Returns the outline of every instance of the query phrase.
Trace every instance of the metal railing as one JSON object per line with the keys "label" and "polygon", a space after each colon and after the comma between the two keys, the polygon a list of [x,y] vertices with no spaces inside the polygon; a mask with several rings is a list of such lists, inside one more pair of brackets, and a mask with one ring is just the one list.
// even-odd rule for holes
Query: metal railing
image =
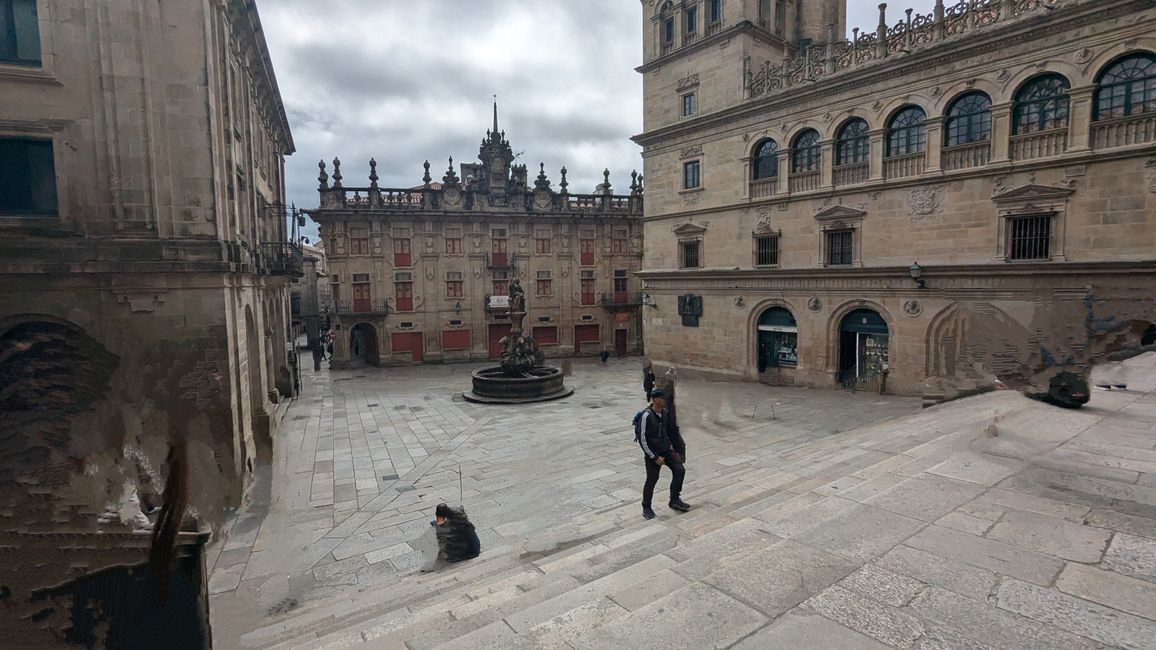
{"label": "metal railing", "polygon": [[642,304],[642,294],[635,292],[607,292],[598,294],[597,305],[605,307],[620,306],[624,307],[631,306],[638,306]]}
{"label": "metal railing", "polygon": [[304,275],[304,257],[302,251],[295,244],[288,242],[268,243],[261,244],[260,250],[264,260],[264,266],[271,275],[284,275],[300,277]]}
{"label": "metal railing", "polygon": [[369,300],[365,301],[357,300],[348,300],[338,301],[335,305],[335,313],[339,315],[387,315],[396,311],[388,304],[388,299],[382,300]]}

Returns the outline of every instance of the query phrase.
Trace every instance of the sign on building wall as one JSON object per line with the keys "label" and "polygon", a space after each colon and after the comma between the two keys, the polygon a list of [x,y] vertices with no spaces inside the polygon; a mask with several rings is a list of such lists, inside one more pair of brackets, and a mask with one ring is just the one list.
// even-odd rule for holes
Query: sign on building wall
{"label": "sign on building wall", "polygon": [[699,319],[702,315],[703,307],[702,297],[692,294],[685,294],[678,297],[678,312],[681,316],[683,326],[690,327],[699,327]]}

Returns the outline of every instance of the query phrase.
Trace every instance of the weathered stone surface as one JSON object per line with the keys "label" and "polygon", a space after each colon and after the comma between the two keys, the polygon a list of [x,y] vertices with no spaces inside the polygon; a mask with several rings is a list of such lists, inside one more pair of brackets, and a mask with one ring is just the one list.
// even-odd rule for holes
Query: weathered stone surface
{"label": "weathered stone surface", "polygon": [[1108,544],[1110,532],[1103,529],[1079,525],[1051,517],[1009,509],[1000,521],[987,534],[988,538],[1078,562],[1095,563],[1099,562]]}
{"label": "weathered stone surface", "polygon": [[867,561],[880,555],[924,527],[924,523],[917,520],[863,504],[856,504],[853,509],[799,535],[797,539],[818,548],[859,561]]}
{"label": "weathered stone surface", "polygon": [[1156,584],[1146,582],[1108,571],[1075,563],[1068,563],[1056,581],[1056,588],[1074,596],[1156,621]]}
{"label": "weathered stone surface", "polygon": [[807,648],[809,650],[883,650],[888,647],[872,639],[827,618],[803,608],[798,608],[783,615],[770,624],[733,647],[732,650],[754,650]]}
{"label": "weathered stone surface", "polygon": [[840,582],[838,586],[871,598],[884,604],[896,607],[901,607],[907,604],[913,597],[923,589],[925,585],[921,582],[912,578],[901,575],[874,565],[869,564],[862,567]]}
{"label": "weathered stone surface", "polygon": [[1117,512],[1112,510],[1096,509],[1088,513],[1087,520],[1090,525],[1156,540],[1156,519]]}
{"label": "weathered stone surface", "polygon": [[990,605],[985,601],[967,598],[933,586],[920,594],[911,603],[910,608],[918,617],[937,621],[970,638],[993,648],[1015,648],[1019,650],[1054,650],[1061,648],[1068,650],[1093,650],[1098,645],[1089,640],[1051,626],[1032,621]]}
{"label": "weathered stone surface", "polygon": [[[795,504],[788,505],[784,504],[782,508],[772,508],[775,514],[761,513],[755,517],[767,522],[767,530],[781,537],[795,537],[853,509],[858,504],[839,497],[828,497],[814,503],[795,508]],[[783,512],[788,513],[780,516]]]}
{"label": "weathered stone surface", "polygon": [[628,610],[636,610],[687,585],[687,579],[680,575],[669,570],[663,570],[641,581],[634,585],[610,594],[610,598],[618,604]]}
{"label": "weathered stone surface", "polygon": [[725,647],[737,641],[763,625],[768,620],[764,616],[718,590],[702,584],[693,584],[652,603],[633,613],[629,619],[619,619],[592,633],[580,636],[569,643],[578,650],[617,650],[650,647],[698,649],[710,647]]}
{"label": "weathered stone surface", "polygon": [[534,640],[536,647],[559,648],[567,647],[566,644],[603,626],[627,614],[627,610],[611,600],[605,598],[593,603],[584,605],[539,624],[530,629],[529,636]]}
{"label": "weathered stone surface", "polygon": [[928,522],[932,522],[974,498],[984,489],[974,484],[936,476],[925,476],[907,480],[865,501],[867,504]]}
{"label": "weathered stone surface", "polygon": [[896,648],[906,648],[923,633],[923,626],[918,619],[886,606],[844,590],[836,585],[827,589],[805,602],[805,606],[848,627]]}
{"label": "weathered stone surface", "polygon": [[931,474],[935,474],[962,481],[990,486],[995,484],[1021,470],[1024,466],[1024,462],[969,452],[960,452],[953,455],[945,461],[927,470]]}
{"label": "weathered stone surface", "polygon": [[976,499],[974,503],[984,504],[1002,509],[1011,508],[1069,520],[1080,523],[1089,510],[1087,506],[997,487],[989,490],[981,496]]}
{"label": "weathered stone surface", "polygon": [[1151,650],[1156,648],[1156,622],[1127,614],[1061,593],[1055,590],[1010,579],[1000,585],[997,596],[999,607],[1037,621],[1058,627],[1112,646],[1138,650]]}
{"label": "weathered stone surface", "polygon": [[1014,576],[1033,583],[1047,585],[1062,567],[1062,562],[1054,558],[997,541],[981,538],[936,526],[930,526],[906,541],[905,544],[947,558],[989,569],[997,573]]}
{"label": "weathered stone surface", "polygon": [[1114,536],[1102,563],[1104,568],[1120,573],[1156,583],[1156,540],[1139,537],[1121,533]]}
{"label": "weathered stone surface", "polygon": [[935,524],[944,527],[981,537],[994,525],[994,521],[977,517],[960,511],[955,511],[948,514],[936,521]]}
{"label": "weathered stone surface", "polygon": [[997,581],[996,575],[990,571],[904,545],[895,548],[877,560],[876,564],[893,572],[978,600],[985,600],[992,591]]}
{"label": "weathered stone surface", "polygon": [[757,605],[761,611],[770,616],[775,616],[790,609],[853,571],[856,565],[845,559],[790,540],[785,541],[724,567],[707,576],[703,581],[746,602]]}

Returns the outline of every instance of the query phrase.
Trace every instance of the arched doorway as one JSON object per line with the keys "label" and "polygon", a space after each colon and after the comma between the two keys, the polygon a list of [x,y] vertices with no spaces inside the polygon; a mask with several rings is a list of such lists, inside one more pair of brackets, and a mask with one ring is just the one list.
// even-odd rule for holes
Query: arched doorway
{"label": "arched doorway", "polygon": [[839,341],[839,357],[838,379],[842,385],[850,387],[861,382],[881,379],[888,369],[889,330],[886,322],[878,312],[870,309],[856,309],[845,316],[840,322]]}
{"label": "arched doorway", "polygon": [[356,364],[378,365],[379,359],[376,328],[367,323],[361,323],[354,326],[350,332],[350,346],[351,360]]}
{"label": "arched doorway", "polygon": [[797,334],[797,323],[792,313],[784,307],[775,306],[767,309],[760,315],[757,326],[757,367],[761,377],[764,373],[777,371],[782,368],[793,368],[797,366],[798,355]]}

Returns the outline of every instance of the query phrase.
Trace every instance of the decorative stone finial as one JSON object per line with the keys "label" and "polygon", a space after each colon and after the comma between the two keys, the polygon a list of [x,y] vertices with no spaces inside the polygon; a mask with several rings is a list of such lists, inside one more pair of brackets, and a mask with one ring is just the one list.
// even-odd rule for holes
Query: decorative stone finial
{"label": "decorative stone finial", "polygon": [[333,187],[338,188],[342,187],[341,181],[342,177],[340,170],[340,161],[336,156],[333,160],[333,165],[334,171],[332,176],[333,180]]}
{"label": "decorative stone finial", "polygon": [[426,186],[429,186],[432,180],[432,176],[430,174],[430,163],[427,159],[423,164],[424,170],[423,181]]}
{"label": "decorative stone finial", "polygon": [[369,176],[370,184],[371,189],[377,189],[378,183],[379,178],[377,174],[376,169],[377,164],[375,159],[371,158],[369,162],[371,172]]}
{"label": "decorative stone finial", "polygon": [[535,188],[548,190],[550,187],[550,183],[546,176],[544,169],[544,163],[540,163],[540,172],[535,182]]}
{"label": "decorative stone finial", "polygon": [[443,178],[443,184],[454,186],[459,185],[460,180],[456,175],[453,164],[453,159],[451,155],[449,158],[449,165],[446,174]]}
{"label": "decorative stone finial", "polygon": [[886,13],[887,3],[882,3],[878,5],[879,13],[879,26],[884,29],[887,25]]}
{"label": "decorative stone finial", "polygon": [[329,177],[326,171],[326,163],[322,159],[318,164],[320,170],[318,175],[319,187],[320,190],[325,190],[329,188],[328,181]]}
{"label": "decorative stone finial", "polygon": [[632,181],[630,187],[632,193],[637,191],[638,187],[637,180],[638,174],[636,170],[632,170],[631,175]]}
{"label": "decorative stone finial", "polygon": [[566,176],[567,176],[567,170],[565,166],[563,166],[560,171],[561,174],[560,189],[563,194],[567,193],[568,184]]}

